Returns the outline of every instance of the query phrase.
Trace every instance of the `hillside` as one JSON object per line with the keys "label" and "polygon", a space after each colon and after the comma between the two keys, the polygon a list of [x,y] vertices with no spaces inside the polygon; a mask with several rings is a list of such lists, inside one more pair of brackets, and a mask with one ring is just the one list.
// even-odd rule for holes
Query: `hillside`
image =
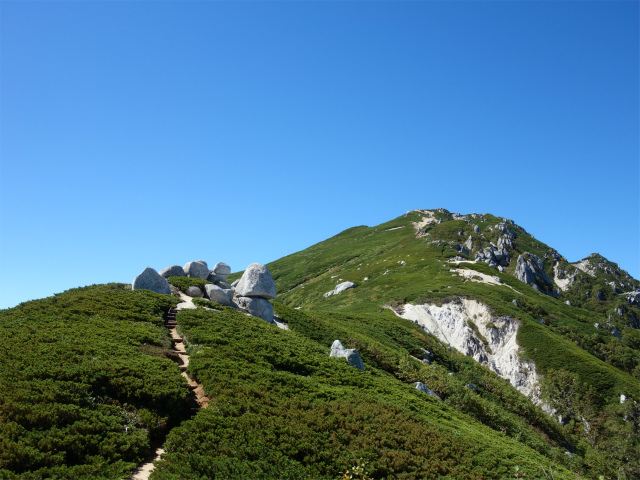
{"label": "hillside", "polygon": [[[198,308],[181,310],[175,320],[190,359],[186,370],[209,398],[208,408],[196,409],[163,318],[190,286],[206,287],[212,280],[170,276],[174,297],[117,284],[88,286],[0,311],[0,360],[5,367],[0,373],[0,478],[127,478],[153,447],[163,443],[165,452],[150,477],[157,479],[210,478],[581,478],[640,479],[640,377],[639,282],[597,253],[573,264],[509,220],[486,214],[460,215],[439,209],[413,211],[381,225],[356,227],[267,265],[277,286],[277,300],[271,300],[281,328],[230,307],[195,299]],[[360,352],[364,372],[328,355],[335,339]],[[435,397],[415,389],[415,382],[425,384]],[[238,280],[243,272],[236,272],[227,281]]]}

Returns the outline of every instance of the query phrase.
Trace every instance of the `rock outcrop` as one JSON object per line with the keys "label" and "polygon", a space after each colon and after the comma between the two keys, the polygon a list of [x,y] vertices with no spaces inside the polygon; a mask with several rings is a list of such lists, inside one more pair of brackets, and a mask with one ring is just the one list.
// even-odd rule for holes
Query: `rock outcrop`
{"label": "rock outcrop", "polygon": [[143,289],[149,290],[161,294],[171,294],[170,287],[168,281],[164,278],[154,269],[148,266],[144,271],[134,278],[132,285],[132,290]]}
{"label": "rock outcrop", "polygon": [[324,293],[323,297],[327,298],[328,296],[335,295],[339,294],[346,290],[357,287],[356,283],[351,282],[347,281],[339,284],[332,291]]}
{"label": "rock outcrop", "polygon": [[[420,305],[406,304],[401,312],[394,310],[401,317],[416,322],[426,330],[464,354],[487,366],[501,377],[507,380],[522,393],[537,401],[538,391],[536,384],[538,378],[534,363],[520,359],[518,352],[520,348],[516,339],[517,333],[521,323],[518,319],[508,316],[493,316],[487,306],[475,300],[461,299],[459,303],[445,303],[440,306],[428,304]],[[473,324],[484,339],[477,335],[472,326]]]}
{"label": "rock outcrop", "polygon": [[529,258],[525,258],[522,254],[518,258],[515,273],[517,279],[529,285],[533,283],[536,284],[539,282],[547,286],[551,286],[554,284],[544,271],[543,263],[541,259],[535,255],[529,255]]}
{"label": "rock outcrop", "polygon": [[343,346],[339,340],[335,340],[332,345],[330,355],[332,357],[342,357],[346,358],[350,366],[360,369],[362,371],[364,371],[364,366],[360,356],[356,349],[347,349]]}

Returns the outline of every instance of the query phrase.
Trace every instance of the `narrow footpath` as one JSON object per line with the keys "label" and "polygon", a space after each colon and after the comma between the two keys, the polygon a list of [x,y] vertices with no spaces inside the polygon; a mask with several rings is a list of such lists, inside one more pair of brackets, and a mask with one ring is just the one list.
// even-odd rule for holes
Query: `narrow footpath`
{"label": "narrow footpath", "polygon": [[[189,356],[186,352],[184,340],[177,332],[176,314],[183,308],[196,308],[192,301],[192,298],[180,292],[180,297],[184,302],[174,309],[170,309],[166,316],[165,325],[168,329],[174,348],[173,353],[177,355],[180,361],[179,366],[182,376],[185,377],[198,405],[197,409],[206,408],[209,404],[209,399],[205,396],[203,386],[190,377],[187,373],[187,369],[189,364]],[[150,475],[154,468],[154,462],[160,460],[161,456],[165,451],[163,447],[158,447],[139,465],[135,472],[131,475],[130,480],[148,480]]]}

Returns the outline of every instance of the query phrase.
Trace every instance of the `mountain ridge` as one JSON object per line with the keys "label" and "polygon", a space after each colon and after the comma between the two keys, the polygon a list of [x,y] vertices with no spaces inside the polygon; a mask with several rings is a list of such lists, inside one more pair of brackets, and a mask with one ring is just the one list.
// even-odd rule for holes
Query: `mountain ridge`
{"label": "mountain ridge", "polygon": [[[283,330],[231,308],[198,298],[175,318],[189,358],[187,373],[203,387],[210,406],[186,416],[188,387],[172,357],[171,339],[160,321],[163,309],[178,303],[180,299],[118,284],[86,287],[0,311],[0,322],[7,334],[0,342],[0,359],[22,367],[0,373],[0,438],[13,454],[0,458],[0,478],[88,478],[91,473],[121,479],[146,452],[145,438],[162,436],[166,452],[151,475],[152,479],[205,478],[440,478],[640,478],[640,336],[637,297],[638,281],[600,255],[584,257],[586,273],[512,221],[489,214],[462,215],[437,209],[412,211],[374,227],[356,226],[267,265],[278,290],[272,305]],[[76,415],[90,420],[99,449],[69,453],[67,436],[78,429]],[[336,340],[360,353],[365,371],[351,368],[344,359],[331,358],[328,351]],[[211,283],[201,278],[171,278],[175,295]],[[54,422],[33,423],[34,413],[52,410],[75,414],[56,414]],[[116,367],[130,357],[150,373]],[[100,444],[99,437],[117,439],[121,455]],[[97,334],[113,330],[123,344],[117,347]],[[49,404],[33,393],[46,384],[51,391]],[[58,368],[33,367],[38,356],[49,359]],[[121,434],[124,427],[136,437],[130,448]],[[162,407],[163,394],[176,406],[173,412]],[[416,389],[416,385],[426,386],[441,402]],[[243,273],[235,271],[227,279],[230,284]],[[73,398],[64,393],[70,388],[79,393]]]}

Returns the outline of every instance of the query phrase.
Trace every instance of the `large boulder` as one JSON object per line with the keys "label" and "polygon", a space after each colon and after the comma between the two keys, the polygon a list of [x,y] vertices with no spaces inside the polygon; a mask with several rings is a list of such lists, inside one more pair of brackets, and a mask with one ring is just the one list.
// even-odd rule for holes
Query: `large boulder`
{"label": "large boulder", "polygon": [[236,297],[237,305],[246,310],[252,315],[261,318],[267,322],[275,325],[273,318],[274,314],[273,307],[269,301],[260,297]]}
{"label": "large boulder", "polygon": [[189,286],[185,291],[184,293],[189,296],[192,297],[201,297],[204,295],[203,294],[200,288],[196,286]]}
{"label": "large boulder", "polygon": [[162,294],[171,294],[170,286],[167,280],[161,276],[159,274],[156,270],[148,266],[143,272],[136,276],[132,283],[132,290],[143,289],[151,290],[151,291]]}
{"label": "large boulder", "polygon": [[335,340],[332,345],[330,355],[332,357],[342,357],[346,358],[350,366],[357,368],[364,371],[364,366],[360,356],[356,349],[347,349],[343,346],[339,340]]}
{"label": "large boulder", "polygon": [[224,306],[231,306],[230,300],[224,290],[217,286],[212,284],[206,284],[205,287],[206,293],[210,300]]}
{"label": "large boulder", "polygon": [[173,276],[183,277],[186,276],[186,275],[182,266],[177,265],[173,265],[162,269],[159,273],[159,275],[165,278]]}
{"label": "large boulder", "polygon": [[264,265],[257,263],[253,263],[247,267],[235,289],[237,296],[244,297],[260,297],[268,300],[276,298],[276,286],[270,271]]}
{"label": "large boulder", "polygon": [[218,277],[220,281],[226,281],[227,277],[231,272],[231,270],[230,266],[223,262],[219,262],[213,267],[212,272],[214,274]]}
{"label": "large boulder", "polygon": [[184,271],[188,277],[193,278],[198,278],[207,279],[209,274],[209,270],[205,262],[201,261],[194,261],[190,262],[187,262],[184,267]]}

